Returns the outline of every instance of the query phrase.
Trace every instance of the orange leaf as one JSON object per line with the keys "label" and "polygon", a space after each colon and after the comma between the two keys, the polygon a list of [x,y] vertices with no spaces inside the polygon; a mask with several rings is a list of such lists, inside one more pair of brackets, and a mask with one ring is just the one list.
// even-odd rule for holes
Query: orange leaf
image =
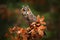
{"label": "orange leaf", "polygon": [[40,22],[40,16],[38,14],[37,18],[37,22]]}

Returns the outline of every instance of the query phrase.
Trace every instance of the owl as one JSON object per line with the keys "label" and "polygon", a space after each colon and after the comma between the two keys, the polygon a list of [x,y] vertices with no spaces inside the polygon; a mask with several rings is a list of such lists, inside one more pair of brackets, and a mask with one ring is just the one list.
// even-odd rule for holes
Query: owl
{"label": "owl", "polygon": [[36,21],[36,16],[33,14],[28,5],[27,6],[23,6],[22,10],[21,8],[21,13],[27,21],[32,22]]}

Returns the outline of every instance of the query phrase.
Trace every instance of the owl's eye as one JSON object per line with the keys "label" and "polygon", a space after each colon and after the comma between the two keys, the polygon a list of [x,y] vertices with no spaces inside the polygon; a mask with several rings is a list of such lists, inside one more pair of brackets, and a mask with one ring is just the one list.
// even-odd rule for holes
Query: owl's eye
{"label": "owl's eye", "polygon": [[29,9],[28,10],[29,12]]}
{"label": "owl's eye", "polygon": [[25,9],[22,10],[25,11]]}

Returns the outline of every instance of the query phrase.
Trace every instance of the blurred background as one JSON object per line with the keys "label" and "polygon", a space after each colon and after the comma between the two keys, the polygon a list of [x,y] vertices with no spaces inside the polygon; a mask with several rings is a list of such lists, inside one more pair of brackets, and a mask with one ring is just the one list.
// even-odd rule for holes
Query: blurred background
{"label": "blurred background", "polygon": [[[46,17],[45,18],[45,20],[47,24],[46,27],[47,25],[46,36],[41,40],[60,40],[60,10],[59,12],[60,8],[60,0],[0,0],[0,40],[7,40],[4,36],[7,31],[8,33],[8,28],[10,27],[14,27],[12,26],[17,25],[24,28],[28,27],[28,25],[21,14],[20,15],[20,10],[22,7],[22,5],[29,5],[30,8],[33,14],[37,16],[38,15]],[[8,40],[9,40],[9,39],[8,38]]]}

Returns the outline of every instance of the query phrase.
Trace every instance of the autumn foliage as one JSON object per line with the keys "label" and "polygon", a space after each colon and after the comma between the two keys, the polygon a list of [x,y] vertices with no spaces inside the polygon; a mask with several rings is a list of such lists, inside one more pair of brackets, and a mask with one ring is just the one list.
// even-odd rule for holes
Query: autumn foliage
{"label": "autumn foliage", "polygon": [[44,34],[46,27],[45,25],[47,24],[44,22],[44,16],[41,17],[41,19],[39,15],[38,14],[36,22],[32,22],[29,26],[28,28],[23,28],[16,26],[15,26],[12,28],[7,29],[9,30],[9,33],[5,33],[7,34],[5,35],[8,39],[9,36],[11,39],[12,40],[37,40],[41,39],[44,35]]}

